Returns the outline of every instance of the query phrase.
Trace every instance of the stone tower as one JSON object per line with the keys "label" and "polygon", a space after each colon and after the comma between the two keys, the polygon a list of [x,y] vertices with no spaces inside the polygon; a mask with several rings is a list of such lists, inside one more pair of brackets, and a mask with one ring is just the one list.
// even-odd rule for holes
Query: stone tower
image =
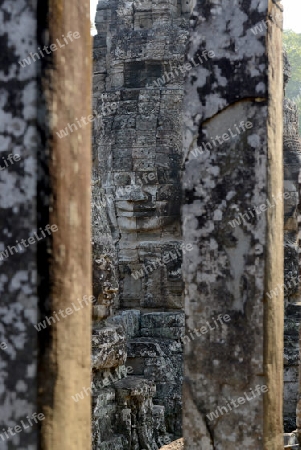
{"label": "stone tower", "polygon": [[[295,430],[296,426],[295,420],[298,391],[299,365],[299,327],[301,316],[300,302],[298,300],[300,293],[300,265],[299,256],[300,252],[299,247],[300,185],[301,151],[301,145],[299,133],[299,123],[298,110],[294,101],[284,98],[283,156],[284,166],[284,288],[285,313],[284,328],[284,424],[286,432]],[[285,87],[291,75],[291,68],[285,51],[284,53],[284,87]]]}
{"label": "stone tower", "polygon": [[[97,117],[93,135],[93,242],[94,292],[99,302],[94,307],[93,355],[94,385],[94,449],[105,449],[107,444],[124,449],[146,449],[163,444],[181,436],[182,409],[181,390],[183,373],[182,358],[184,330],[183,283],[181,276],[182,253],[190,249],[182,246],[180,219],[181,191],[180,182],[182,163],[182,107],[184,74],[190,69],[185,67],[184,54],[188,36],[189,2],[175,0],[158,2],[121,0],[110,2],[103,0],[98,2],[96,18],[98,33],[94,39],[94,76],[93,91],[94,113]],[[109,373],[111,377],[104,389],[104,377],[108,378]]]}

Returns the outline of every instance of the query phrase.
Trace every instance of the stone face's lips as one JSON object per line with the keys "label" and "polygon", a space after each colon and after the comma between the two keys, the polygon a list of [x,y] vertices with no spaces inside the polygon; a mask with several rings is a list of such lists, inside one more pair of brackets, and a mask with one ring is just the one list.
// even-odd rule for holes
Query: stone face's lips
{"label": "stone face's lips", "polygon": [[142,205],[140,206],[142,207],[138,207],[141,205],[136,205],[134,207],[134,213],[137,212],[147,212],[156,210],[156,206],[146,206]]}

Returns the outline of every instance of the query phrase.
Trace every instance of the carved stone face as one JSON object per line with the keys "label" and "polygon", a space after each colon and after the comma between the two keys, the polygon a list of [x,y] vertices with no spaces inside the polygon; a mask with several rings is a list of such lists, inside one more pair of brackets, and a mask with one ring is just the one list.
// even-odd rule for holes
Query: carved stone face
{"label": "carved stone face", "polygon": [[[181,198],[180,189],[181,141],[180,115],[178,109],[174,109],[169,115],[162,120],[159,112],[162,105],[158,92],[144,90],[143,95],[152,93],[152,99],[145,105],[141,114],[138,109],[130,113],[125,117],[121,113],[123,108],[133,103],[132,108],[134,109],[139,99],[124,102],[120,101],[117,115],[108,122],[113,122],[113,128],[110,132],[110,141],[107,146],[107,156],[110,161],[110,168],[104,173],[103,185],[107,198],[112,224],[117,227],[122,239],[124,233],[136,232],[138,241],[140,232],[159,232],[179,221]],[[175,95],[174,103],[170,94],[168,100],[180,107],[179,96]],[[157,105],[158,113],[154,114],[154,100],[157,96]]]}
{"label": "carved stone face", "polygon": [[[103,131],[105,138],[101,140],[101,145],[98,155],[106,155],[97,165],[102,168],[102,178],[101,182],[111,230],[116,241],[120,279],[120,303],[122,307],[169,308],[177,309],[182,307],[181,255],[175,251],[181,245],[180,218],[181,192],[180,183],[181,161],[182,157],[180,115],[182,91],[174,90],[163,95],[159,90],[142,89],[127,92],[126,99],[118,98],[118,108],[115,115],[103,118]],[[166,264],[158,264],[169,253],[176,256]],[[132,274],[144,272],[135,279]]]}
{"label": "carved stone face", "polygon": [[[99,125],[94,124],[94,155],[95,177],[102,191],[98,200],[106,210],[109,224],[117,250],[119,275],[120,303],[121,308],[165,308],[180,309],[182,305],[181,254],[177,249],[181,246],[180,212],[181,199],[180,176],[182,160],[182,124],[183,72],[178,69],[184,62],[184,53],[188,32],[188,18],[180,18],[189,6],[187,2],[170,2],[165,9],[152,4],[150,13],[148,2],[134,0],[134,2],[118,2],[117,15],[107,14],[106,10],[111,3],[101,1],[98,6],[98,15],[102,22],[102,27],[94,53],[95,62],[94,101],[93,107],[97,111],[111,111],[110,102],[118,105],[116,110],[103,115]],[[177,255],[166,264],[159,264],[168,254]],[[103,27],[107,27],[109,40],[103,41]],[[169,77],[168,82],[164,81],[165,74],[174,71],[177,75]],[[179,22],[170,22],[170,17],[179,14]],[[142,276],[132,277],[137,272],[142,271]],[[117,34],[112,30],[117,28],[123,32]],[[164,42],[159,36],[168,34]],[[112,20],[116,21],[112,27]]]}
{"label": "carved stone face", "polygon": [[[172,171],[169,164],[165,166],[159,165],[155,158],[148,162],[150,171],[133,173],[129,175],[128,184],[119,186],[116,191],[115,206],[118,226],[121,234],[129,232],[138,232],[137,239],[139,239],[139,232],[156,231],[163,231],[164,227],[171,225],[178,220],[180,211],[180,195],[179,184],[172,183],[172,173],[176,172],[179,178],[180,169]],[[141,164],[141,160],[133,158],[133,164]],[[123,178],[120,172],[112,172],[119,178]],[[156,152],[153,152],[154,157]]]}

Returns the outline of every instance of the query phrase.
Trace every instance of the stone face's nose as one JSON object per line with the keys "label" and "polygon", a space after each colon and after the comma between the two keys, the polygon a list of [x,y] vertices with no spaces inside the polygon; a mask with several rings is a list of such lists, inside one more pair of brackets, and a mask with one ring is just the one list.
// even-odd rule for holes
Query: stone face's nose
{"label": "stone face's nose", "polygon": [[148,201],[149,199],[149,198],[148,194],[144,191],[142,186],[137,185],[133,185],[133,188],[131,192],[131,201],[137,202],[144,201]]}

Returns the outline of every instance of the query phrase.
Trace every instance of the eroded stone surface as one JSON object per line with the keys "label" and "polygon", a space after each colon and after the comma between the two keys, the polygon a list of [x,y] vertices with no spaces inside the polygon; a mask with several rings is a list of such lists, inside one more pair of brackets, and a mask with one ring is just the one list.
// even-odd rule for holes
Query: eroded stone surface
{"label": "eroded stone surface", "polygon": [[106,369],[114,367],[119,366],[125,362],[127,356],[126,349],[125,336],[120,327],[104,327],[94,331],[92,335],[92,369]]}
{"label": "eroded stone surface", "polygon": [[[282,297],[278,295],[279,315],[276,311],[276,302],[263,305],[264,291],[283,278],[282,254],[283,218],[282,201],[272,215],[267,204],[278,187],[282,194],[281,124],[274,135],[274,126],[268,127],[268,116],[281,122],[282,88],[281,40],[280,34],[281,14],[279,6],[269,2],[269,13],[275,18],[261,35],[252,32],[251,28],[262,20],[267,20],[267,2],[241,2],[230,5],[225,2],[200,2],[193,13],[193,26],[188,53],[190,59],[210,45],[215,54],[206,67],[194,68],[187,78],[185,102],[185,155],[186,161],[184,177],[185,204],[183,208],[183,226],[184,242],[192,242],[193,250],[185,255],[183,264],[186,293],[185,310],[189,329],[194,330],[204,323],[225,314],[229,315],[230,321],[192,339],[185,345],[184,418],[183,426],[185,443],[190,450],[232,449],[233,445],[250,450],[282,448],[281,422],[282,396],[281,388],[282,338],[281,315]],[[245,397],[254,387],[269,384],[270,394],[256,396],[249,402]],[[277,255],[273,268],[266,266],[266,254],[272,251]],[[267,46],[266,35],[273,36],[278,55]],[[230,401],[243,397],[240,405],[231,408]],[[265,205],[266,214],[258,213],[252,208]],[[268,94],[275,97],[273,106],[268,103]],[[253,125],[242,130],[241,121]],[[269,167],[270,151],[274,166]],[[219,141],[216,136],[229,135]],[[276,236],[280,244],[279,248],[275,243]],[[196,153],[197,146],[203,150]],[[268,78],[267,72],[274,75]]]}
{"label": "eroded stone surface", "polygon": [[[37,411],[37,338],[34,326],[37,322],[38,315],[37,296],[37,245],[29,245],[20,252],[16,242],[30,237],[37,228],[36,188],[37,182],[37,154],[40,136],[38,131],[37,114],[38,88],[37,81],[40,71],[39,63],[22,66],[18,63],[37,49],[36,26],[36,4],[30,1],[18,2],[3,0],[0,7],[0,46],[1,56],[0,79],[1,86],[0,127],[0,145],[1,163],[0,180],[1,236],[0,259],[1,277],[0,342],[5,344],[0,349],[1,368],[0,377],[2,387],[0,397],[1,406],[0,421],[2,436],[0,442],[0,450],[38,448],[38,436],[36,427],[32,428],[30,433],[16,434],[12,436],[8,433],[9,439],[2,433],[10,427],[14,427]],[[20,155],[20,159],[5,167],[4,162],[10,154]]]}

